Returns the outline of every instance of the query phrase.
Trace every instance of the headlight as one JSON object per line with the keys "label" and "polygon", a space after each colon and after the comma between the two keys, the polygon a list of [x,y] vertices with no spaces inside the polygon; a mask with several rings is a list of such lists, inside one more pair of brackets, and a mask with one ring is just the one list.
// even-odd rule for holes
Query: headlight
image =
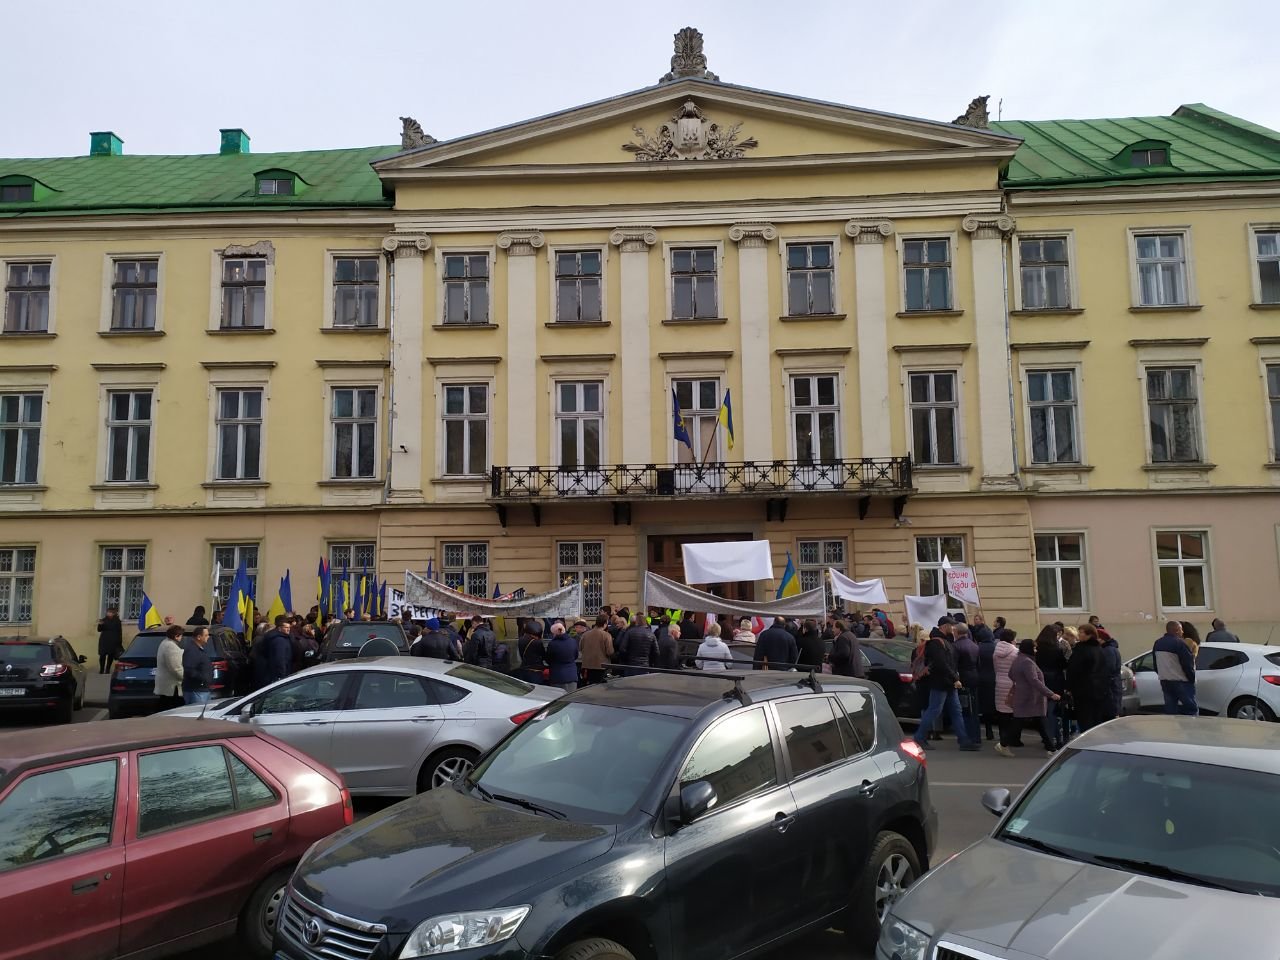
{"label": "headlight", "polygon": [[411,934],[400,953],[400,959],[432,956],[500,943],[512,937],[532,907],[526,905],[434,917],[420,924]]}
{"label": "headlight", "polygon": [[878,951],[890,960],[925,960],[930,942],[930,938],[920,930],[890,915],[882,925],[878,946]]}

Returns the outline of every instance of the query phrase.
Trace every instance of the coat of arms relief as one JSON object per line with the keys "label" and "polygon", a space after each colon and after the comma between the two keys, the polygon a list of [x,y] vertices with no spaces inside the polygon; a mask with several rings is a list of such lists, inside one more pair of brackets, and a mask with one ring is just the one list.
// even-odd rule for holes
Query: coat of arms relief
{"label": "coat of arms relief", "polygon": [[754,138],[739,139],[742,124],[738,122],[726,128],[708,120],[691,98],[686,101],[670,121],[659,126],[653,136],[648,136],[641,126],[633,126],[637,141],[621,145],[623,150],[633,153],[638,161],[696,160],[701,159],[723,160],[744,158],[746,150],[758,147],[758,141]]}

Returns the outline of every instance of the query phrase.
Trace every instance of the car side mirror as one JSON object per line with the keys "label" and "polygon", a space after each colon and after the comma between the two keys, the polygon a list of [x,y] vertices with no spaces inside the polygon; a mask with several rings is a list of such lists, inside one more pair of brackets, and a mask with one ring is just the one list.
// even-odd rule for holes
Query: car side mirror
{"label": "car side mirror", "polygon": [[686,824],[690,823],[712,808],[717,803],[718,797],[714,786],[705,779],[688,784],[680,790],[680,818],[682,823]]}
{"label": "car side mirror", "polygon": [[80,655],[76,658],[78,663],[83,664],[87,662],[87,657],[84,655]]}
{"label": "car side mirror", "polygon": [[1011,803],[1011,792],[1005,788],[991,788],[984,792],[981,800],[983,807],[998,817],[1003,815],[1008,809]]}

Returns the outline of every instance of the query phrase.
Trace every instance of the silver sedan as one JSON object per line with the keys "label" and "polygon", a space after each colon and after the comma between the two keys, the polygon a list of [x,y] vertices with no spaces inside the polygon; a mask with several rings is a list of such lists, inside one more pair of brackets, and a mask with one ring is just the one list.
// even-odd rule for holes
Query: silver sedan
{"label": "silver sedan", "polygon": [[[514,678],[456,661],[398,656],[325,663],[277,682],[245,697],[216,701],[203,710],[204,717],[248,722],[340,772],[352,794],[406,796],[444,785],[469,771],[480,755],[563,692],[557,688],[530,685]],[[166,712],[171,716],[199,717],[201,706],[187,706]]]}

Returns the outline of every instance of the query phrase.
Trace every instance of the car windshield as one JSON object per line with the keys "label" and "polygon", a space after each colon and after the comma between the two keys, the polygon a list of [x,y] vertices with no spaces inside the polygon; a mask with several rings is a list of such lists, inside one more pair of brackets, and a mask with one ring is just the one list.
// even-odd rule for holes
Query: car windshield
{"label": "car windshield", "polygon": [[397,644],[401,648],[405,648],[405,635],[400,625],[389,623],[363,623],[344,626],[338,631],[337,640],[337,646],[345,648],[360,647],[369,640],[377,638],[389,639]]}
{"label": "car windshield", "polygon": [[516,797],[567,815],[570,819],[598,823],[616,822],[636,805],[658,769],[687,730],[684,720],[657,714],[575,702],[561,703],[549,707],[497,747],[476,769],[467,782],[477,785],[490,795]]}
{"label": "car windshield", "polygon": [[494,690],[501,693],[519,697],[527,695],[534,689],[533,685],[525,683],[509,676],[468,664],[460,664],[447,671],[446,676],[452,677]]}
{"label": "car windshield", "polygon": [[21,643],[7,643],[0,643],[0,662],[17,664],[22,663],[46,663],[52,661],[52,648],[47,644]]}
{"label": "car windshield", "polygon": [[863,640],[861,644],[872,647],[891,659],[903,663],[910,663],[912,659],[914,648],[913,644],[903,641],[873,641]]}
{"label": "car windshield", "polygon": [[1145,756],[1072,749],[1039,780],[1005,820],[995,838],[1074,859],[1138,873],[1272,897],[1280,896],[1280,820],[1274,815],[1274,798],[1280,794],[1280,776],[1251,770]]}

